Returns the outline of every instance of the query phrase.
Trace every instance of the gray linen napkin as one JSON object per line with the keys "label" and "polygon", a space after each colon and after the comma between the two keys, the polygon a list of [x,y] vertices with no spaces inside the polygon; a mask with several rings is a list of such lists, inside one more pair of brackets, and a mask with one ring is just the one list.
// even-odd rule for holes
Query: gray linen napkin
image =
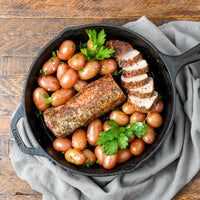
{"label": "gray linen napkin", "polygon": [[[79,200],[77,199],[88,200],[92,199],[101,200],[120,200],[124,199],[129,200],[167,200],[172,199],[175,194],[194,177],[200,168],[200,122],[200,98],[199,94],[200,86],[200,63],[196,63],[184,68],[179,74],[176,81],[176,85],[178,93],[176,97],[177,101],[174,125],[171,130],[166,139],[154,156],[136,170],[131,173],[117,176],[107,177],[88,177],[64,171],[46,158],[35,156],[27,155],[21,152],[15,142],[10,152],[10,157],[15,170],[19,177],[27,181],[33,189],[43,194],[43,200]],[[185,51],[197,44],[200,40],[200,23],[196,22],[173,22],[157,27],[144,17],[136,21],[129,23],[123,26],[128,28],[142,35],[154,44],[159,50],[170,55],[175,55]],[[27,146],[34,146],[28,133],[26,127],[26,122],[22,118],[18,123],[18,129],[21,134],[23,139]]]}

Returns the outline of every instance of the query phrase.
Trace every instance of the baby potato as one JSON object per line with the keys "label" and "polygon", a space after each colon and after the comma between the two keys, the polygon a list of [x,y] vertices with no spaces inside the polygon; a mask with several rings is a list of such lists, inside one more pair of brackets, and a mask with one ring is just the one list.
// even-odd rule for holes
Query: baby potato
{"label": "baby potato", "polygon": [[151,112],[155,112],[160,113],[163,111],[164,107],[164,103],[160,100],[159,100],[156,105],[152,108]]}
{"label": "baby potato", "polygon": [[147,129],[146,135],[142,135],[142,139],[145,143],[150,144],[152,144],[155,140],[155,132],[154,128],[153,128],[148,125],[146,129]]}
{"label": "baby potato", "polygon": [[59,81],[58,81],[56,77],[50,75],[44,76],[46,75],[42,75],[38,77],[38,85],[41,87],[45,88],[47,91],[52,92],[53,92],[59,89],[60,87]]}
{"label": "baby potato", "polygon": [[92,51],[93,49],[93,48],[90,38],[87,42],[87,48],[91,49]]}
{"label": "baby potato", "polygon": [[53,148],[57,151],[65,152],[71,148],[72,148],[72,141],[68,138],[56,138],[53,143]]}
{"label": "baby potato", "polygon": [[45,101],[49,96],[48,92],[43,88],[39,87],[35,89],[33,93],[33,101],[38,110],[43,111],[47,109],[49,106],[50,108],[50,104],[45,104]]}
{"label": "baby potato", "polygon": [[60,85],[64,88],[71,88],[75,85],[78,80],[78,75],[77,71],[73,70],[74,69],[69,68],[62,76],[60,80]]}
{"label": "baby potato", "polygon": [[101,65],[100,69],[99,74],[104,75],[110,74],[116,71],[117,69],[117,62],[113,59],[105,59],[100,61],[100,67]]}
{"label": "baby potato", "polygon": [[64,73],[68,71],[69,67],[66,63],[61,63],[63,64],[59,64],[57,70],[57,74],[56,75],[58,80],[60,81],[61,78]]}
{"label": "baby potato", "polygon": [[86,62],[85,57],[82,53],[76,53],[78,54],[74,54],[68,61],[68,65],[73,69],[76,70],[80,70],[84,68],[85,62]]}
{"label": "baby potato", "polygon": [[74,92],[72,89],[67,89],[64,88],[60,89],[54,92],[51,96],[51,97],[53,101],[52,100],[51,105],[56,107],[57,106],[61,105],[65,103],[73,96]]}
{"label": "baby potato", "polygon": [[59,64],[60,64],[60,59],[56,56],[51,57],[48,61],[46,61],[42,68],[42,72],[45,74],[54,74],[52,73],[56,72],[57,69]]}
{"label": "baby potato", "polygon": [[58,58],[62,60],[67,60],[72,57],[76,49],[76,47],[75,43],[71,40],[66,40],[60,45],[59,50],[57,54]]}
{"label": "baby potato", "polygon": [[81,152],[85,155],[86,159],[84,165],[90,165],[88,166],[94,165],[96,161],[96,157],[94,153],[90,150],[89,149],[85,149]]}
{"label": "baby potato", "polygon": [[144,150],[145,148],[145,144],[143,140],[138,138],[137,138],[134,140],[133,141],[130,146],[130,151],[133,155],[137,156],[141,154]]}
{"label": "baby potato", "polygon": [[161,126],[163,122],[162,116],[158,113],[156,112],[152,112],[148,114],[147,119],[147,124],[154,128],[157,128]]}
{"label": "baby potato", "polygon": [[84,80],[78,79],[78,80],[74,86],[73,85],[74,90],[78,91],[78,92],[84,89],[84,88],[88,83],[88,82]]}
{"label": "baby potato", "polygon": [[145,120],[146,116],[146,114],[144,113],[138,112],[140,111],[136,111],[131,115],[130,120],[130,124],[134,123],[135,122],[143,122]]}
{"label": "baby potato", "polygon": [[101,145],[97,145],[99,146],[96,146],[94,153],[95,151],[95,155],[98,161],[99,165],[103,165],[103,161],[106,154],[104,153],[103,152],[102,146]]}
{"label": "baby potato", "polygon": [[95,77],[98,73],[100,66],[100,65],[99,61],[95,60],[94,61],[90,61],[85,64],[84,68],[78,71],[79,77],[82,80],[88,80]]}
{"label": "baby potato", "polygon": [[73,133],[72,138],[72,145],[74,149],[83,150],[85,147],[87,143],[87,138],[86,133],[84,129],[78,129]]}
{"label": "baby potato", "polygon": [[107,120],[103,123],[103,131],[106,131],[113,128],[114,127],[111,127],[107,124],[111,121]]}
{"label": "baby potato", "polygon": [[76,165],[80,165],[84,164],[84,163],[86,159],[85,155],[79,150],[77,149],[71,149],[73,148],[69,149],[69,150],[65,152],[65,158],[67,161]]}
{"label": "baby potato", "polygon": [[124,126],[128,124],[129,122],[129,116],[123,112],[119,110],[116,110],[112,111],[110,115],[110,119],[111,119],[115,120],[118,124],[120,126]]}
{"label": "baby potato", "polygon": [[122,149],[118,150],[118,156],[117,163],[119,164],[124,162],[131,158],[132,155],[129,149],[128,148],[126,149]]}
{"label": "baby potato", "polygon": [[103,130],[103,125],[101,121],[102,120],[97,119],[92,121],[91,121],[88,126],[87,133],[87,137],[88,141],[91,145],[96,146],[97,144],[98,139],[100,136],[100,134]]}
{"label": "baby potato", "polygon": [[122,110],[124,113],[128,115],[133,114],[134,110],[135,111],[133,107],[129,102],[125,102],[122,106]]}
{"label": "baby potato", "polygon": [[113,155],[108,155],[108,156],[105,154],[103,162],[103,167],[106,169],[110,169],[114,168],[117,163],[118,157],[118,153]]}

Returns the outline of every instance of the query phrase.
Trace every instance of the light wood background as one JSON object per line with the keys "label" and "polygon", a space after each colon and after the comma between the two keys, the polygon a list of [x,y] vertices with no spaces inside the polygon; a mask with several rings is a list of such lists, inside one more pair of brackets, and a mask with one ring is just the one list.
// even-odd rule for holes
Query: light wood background
{"label": "light wood background", "polygon": [[[0,200],[38,200],[42,199],[42,195],[35,191],[24,181],[19,179],[12,166],[8,156],[10,147],[9,132],[10,119],[13,112],[21,102],[24,82],[29,68],[34,58],[42,47],[62,30],[67,27],[93,23],[106,23],[120,25],[135,20],[144,15],[157,25],[160,25],[170,21],[179,20],[185,20],[200,21],[200,0],[106,0],[36,0],[0,0]],[[200,199],[200,173],[198,173],[195,178],[174,197],[174,200],[195,200]]]}

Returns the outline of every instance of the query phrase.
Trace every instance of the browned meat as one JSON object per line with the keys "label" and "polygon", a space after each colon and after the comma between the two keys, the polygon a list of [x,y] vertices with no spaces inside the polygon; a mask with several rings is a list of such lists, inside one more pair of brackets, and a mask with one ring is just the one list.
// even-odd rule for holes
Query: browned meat
{"label": "browned meat", "polygon": [[111,75],[107,75],[89,84],[81,91],[73,97],[65,104],[54,108],[50,108],[44,111],[43,116],[44,114],[44,119],[47,127],[53,132],[55,136],[60,137],[64,137],[71,134],[78,128],[86,125],[91,121],[99,117],[105,113],[109,111],[120,104],[126,100],[126,97],[120,88],[116,83]]}
{"label": "browned meat", "polygon": [[128,89],[138,87],[140,87],[148,83],[148,76],[146,73],[141,75],[131,77],[129,78],[125,78],[122,74],[121,79],[121,86],[124,88]]}
{"label": "browned meat", "polygon": [[115,50],[115,54],[114,52],[113,56],[117,57],[116,56],[124,54],[126,51],[132,47],[129,43],[124,41],[118,40],[110,40],[106,42],[106,47],[107,47],[111,48]]}
{"label": "browned meat", "polygon": [[146,98],[140,98],[132,95],[128,95],[128,102],[132,104],[134,109],[134,110],[145,113],[148,113],[153,107],[157,102],[159,99],[158,92],[154,91],[154,93],[152,97]]}
{"label": "browned meat", "polygon": [[128,89],[127,92],[129,95],[133,95],[137,97],[143,98],[147,98],[152,96],[154,93],[154,81],[152,77],[149,77],[149,79],[148,83],[143,86],[135,88]]}
{"label": "browned meat", "polygon": [[131,48],[123,54],[116,57],[116,59],[120,67],[122,67],[122,68],[130,66],[134,64],[143,59],[141,53],[135,49]]}
{"label": "browned meat", "polygon": [[147,60],[142,60],[130,66],[124,67],[122,73],[123,76],[126,77],[131,77],[143,74],[147,72],[148,72],[148,65],[146,61]]}

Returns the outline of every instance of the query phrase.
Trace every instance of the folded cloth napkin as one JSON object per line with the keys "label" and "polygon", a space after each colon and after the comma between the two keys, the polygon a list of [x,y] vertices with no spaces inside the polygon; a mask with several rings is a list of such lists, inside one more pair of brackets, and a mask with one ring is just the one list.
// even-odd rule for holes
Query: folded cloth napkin
{"label": "folded cloth napkin", "polygon": [[[172,199],[175,194],[193,178],[200,168],[200,111],[200,98],[199,94],[200,88],[200,63],[196,63],[185,67],[178,75],[176,82],[177,91],[175,120],[170,132],[164,142],[156,153],[146,162],[133,172],[116,176],[106,177],[89,177],[64,171],[63,169],[55,165],[46,158],[28,155],[21,152],[15,142],[11,149],[10,154],[10,158],[16,172],[20,178],[27,181],[33,189],[43,194],[43,200],[88,200],[92,199],[101,200],[120,200],[124,199],[145,200],[167,200]],[[171,22],[157,27],[143,16],[139,20],[123,25],[125,27],[134,31],[140,34],[150,41],[161,51],[169,55],[175,55],[185,51],[197,44],[200,40],[200,23],[196,22],[185,22],[187,21]],[[17,125],[17,127],[26,145],[31,147],[34,146],[26,127],[26,121],[21,118]]]}

